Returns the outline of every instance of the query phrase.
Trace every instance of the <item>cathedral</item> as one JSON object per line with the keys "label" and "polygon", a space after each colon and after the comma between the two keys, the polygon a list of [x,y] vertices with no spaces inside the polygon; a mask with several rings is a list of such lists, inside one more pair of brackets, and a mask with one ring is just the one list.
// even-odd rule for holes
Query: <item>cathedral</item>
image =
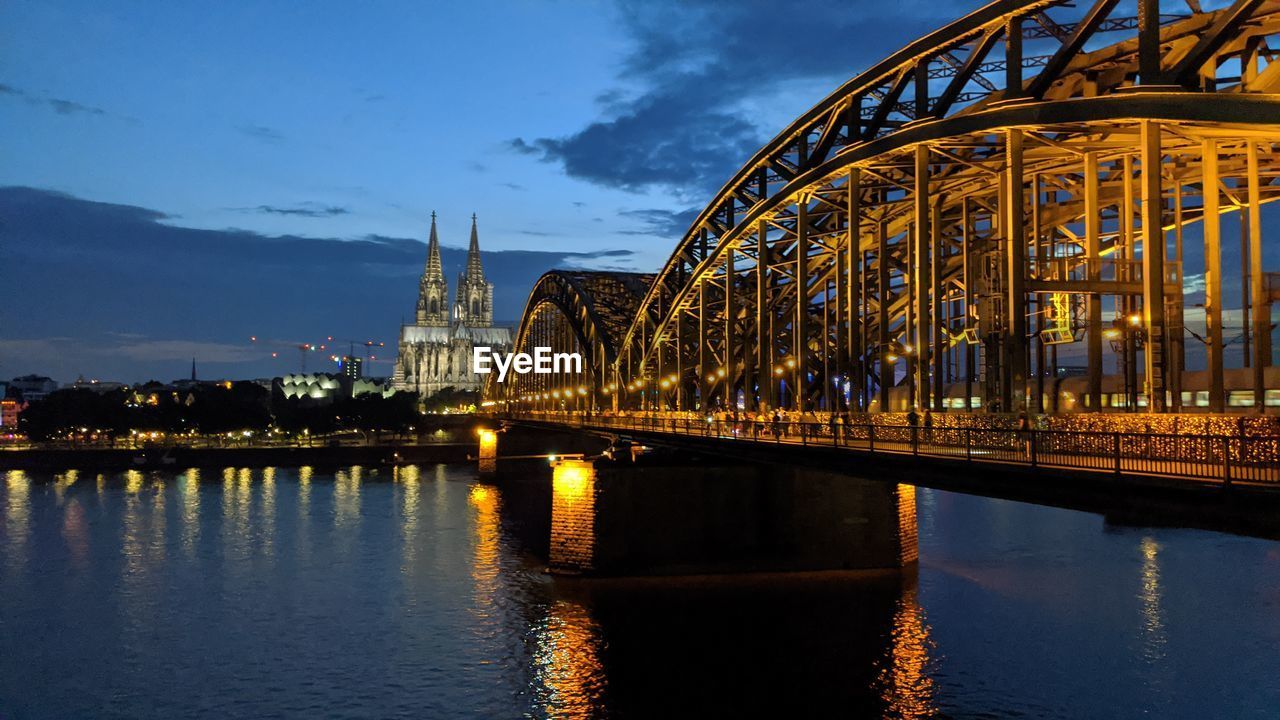
{"label": "cathedral", "polygon": [[478,392],[482,387],[485,377],[472,372],[473,346],[489,346],[496,352],[510,353],[513,343],[511,329],[493,326],[493,284],[485,280],[479,246],[476,218],[473,214],[466,269],[458,275],[455,301],[450,307],[448,287],[442,264],[434,211],[430,229],[426,266],[420,281],[415,323],[401,327],[398,356],[393,377],[393,387],[398,390],[416,391],[425,399],[446,388]]}

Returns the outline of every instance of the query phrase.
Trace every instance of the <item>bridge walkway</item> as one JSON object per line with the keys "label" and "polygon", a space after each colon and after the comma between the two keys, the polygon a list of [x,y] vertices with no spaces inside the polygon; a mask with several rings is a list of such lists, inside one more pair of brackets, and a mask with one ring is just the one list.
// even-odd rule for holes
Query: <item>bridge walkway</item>
{"label": "bridge walkway", "polygon": [[772,445],[799,446],[877,455],[898,455],[953,460],[969,465],[997,465],[1183,480],[1204,485],[1245,485],[1256,489],[1280,491],[1280,437],[1029,430],[1025,431],[971,427],[917,427],[863,423],[738,421],[654,414],[620,416],[535,412],[493,417],[537,422],[597,431],[640,434],[654,438],[664,436],[749,444],[757,450]]}

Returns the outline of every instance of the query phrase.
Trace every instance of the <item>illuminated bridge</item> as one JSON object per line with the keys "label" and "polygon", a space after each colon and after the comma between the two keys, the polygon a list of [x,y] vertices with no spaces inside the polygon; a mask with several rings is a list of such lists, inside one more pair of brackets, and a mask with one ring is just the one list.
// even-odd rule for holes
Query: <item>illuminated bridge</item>
{"label": "illuminated bridge", "polygon": [[[1034,463],[1019,428],[1058,434],[1053,450],[1060,458],[1129,456],[1181,458],[1160,472],[1231,478],[1233,463],[1275,480],[1275,413],[1280,410],[1280,372],[1274,362],[1275,307],[1280,295],[1280,243],[1267,236],[1263,205],[1280,197],[1280,3],[1275,0],[1186,1],[999,0],[913,42],[835,90],[753,155],[706,205],[657,275],[553,271],[534,287],[519,328],[517,352],[541,346],[584,355],[580,376],[525,375],[486,388],[487,398],[506,414],[572,418],[573,422],[693,432],[791,442],[873,442],[879,426],[884,447],[919,453],[923,437],[901,435],[906,411],[930,412],[932,448],[943,454],[973,453],[977,432],[1006,429],[998,446]],[[777,412],[782,423],[809,423],[809,431],[773,429]]]}

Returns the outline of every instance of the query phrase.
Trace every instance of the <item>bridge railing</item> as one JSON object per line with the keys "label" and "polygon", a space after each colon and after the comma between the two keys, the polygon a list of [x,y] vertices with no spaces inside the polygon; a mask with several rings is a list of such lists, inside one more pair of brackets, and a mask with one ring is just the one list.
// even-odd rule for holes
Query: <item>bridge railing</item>
{"label": "bridge railing", "polygon": [[624,416],[539,412],[501,417],[549,422],[577,427],[661,433],[747,443],[770,443],[959,459],[968,462],[1009,463],[1040,467],[1206,480],[1225,483],[1280,484],[1280,437],[1065,431],[1061,430],[1018,430],[966,427],[932,427],[831,422],[730,420],[656,414]]}

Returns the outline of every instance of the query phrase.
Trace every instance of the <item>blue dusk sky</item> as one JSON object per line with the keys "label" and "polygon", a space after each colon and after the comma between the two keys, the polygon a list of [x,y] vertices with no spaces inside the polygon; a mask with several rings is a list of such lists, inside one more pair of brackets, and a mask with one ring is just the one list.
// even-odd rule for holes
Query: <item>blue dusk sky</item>
{"label": "blue dusk sky", "polygon": [[[330,337],[379,339],[389,345],[374,372],[388,374],[399,322],[412,313],[430,214],[437,211],[450,280],[462,267],[471,213],[476,213],[500,320],[515,322],[535,277],[554,266],[652,270],[661,264],[697,209],[767,139],[841,82],[919,33],[963,13],[965,3],[909,1],[889,4],[737,2],[343,2],[163,3],[43,1],[0,4],[0,121],[6,140],[0,153],[0,261],[6,269],[0,293],[0,379],[27,373],[131,381],[185,377],[194,355],[204,377],[266,377],[298,367],[296,344]],[[779,24],[794,13],[794,33],[778,36]]]}
{"label": "blue dusk sky", "polygon": [[194,355],[205,378],[272,376],[298,368],[297,344],[331,337],[379,340],[388,345],[373,373],[389,374],[400,321],[412,317],[430,214],[437,211],[450,285],[463,264],[471,214],[476,212],[499,321],[514,322],[537,275],[556,266],[651,271],[659,267],[698,210],[750,155],[791,120],[859,71],[907,42],[978,6],[961,0],[902,0],[893,3],[657,0],[410,2],[96,2],[14,0],[0,5],[0,264],[0,379],[37,372],[65,382],[83,377],[130,381],[185,377]]}

